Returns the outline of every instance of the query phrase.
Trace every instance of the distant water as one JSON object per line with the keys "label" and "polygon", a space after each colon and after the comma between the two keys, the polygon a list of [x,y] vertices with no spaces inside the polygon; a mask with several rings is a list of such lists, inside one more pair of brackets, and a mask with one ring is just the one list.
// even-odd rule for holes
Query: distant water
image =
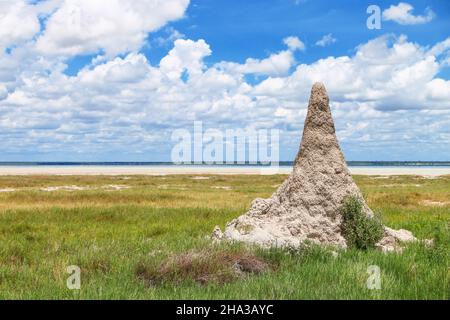
{"label": "distant water", "polygon": [[[179,166],[170,162],[0,162],[0,166],[57,166]],[[351,167],[450,167],[450,161],[348,161],[347,164]],[[245,167],[266,166],[268,165],[250,163],[240,164],[234,163],[236,164],[216,164],[212,165],[206,164],[184,164],[181,166],[217,166],[222,167],[226,166],[235,167]],[[293,165],[293,161],[282,161],[278,165],[289,167]]]}

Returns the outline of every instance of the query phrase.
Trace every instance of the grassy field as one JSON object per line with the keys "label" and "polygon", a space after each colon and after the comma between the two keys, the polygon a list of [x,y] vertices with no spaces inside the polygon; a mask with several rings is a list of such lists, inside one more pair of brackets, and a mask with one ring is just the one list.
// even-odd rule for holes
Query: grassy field
{"label": "grassy field", "polygon": [[[271,176],[207,176],[207,180],[192,176],[0,176],[0,299],[262,299],[449,299],[449,264],[450,176],[433,179],[409,176],[380,177],[356,176],[355,179],[373,210],[381,214],[384,223],[390,227],[410,229],[418,238],[435,238],[435,247],[427,248],[420,244],[413,244],[407,247],[402,254],[384,254],[378,251],[340,250],[336,258],[329,249],[312,247],[294,252],[248,248],[241,245],[212,245],[208,237],[216,224],[224,227],[226,222],[246,211],[252,199],[259,197],[268,197],[286,177],[281,175]],[[81,290],[69,290],[66,286],[66,267],[75,264],[81,268]],[[368,277],[367,268],[371,265],[378,265],[381,271],[381,290],[370,290],[365,286]],[[238,273],[232,271],[237,262],[242,267]]]}

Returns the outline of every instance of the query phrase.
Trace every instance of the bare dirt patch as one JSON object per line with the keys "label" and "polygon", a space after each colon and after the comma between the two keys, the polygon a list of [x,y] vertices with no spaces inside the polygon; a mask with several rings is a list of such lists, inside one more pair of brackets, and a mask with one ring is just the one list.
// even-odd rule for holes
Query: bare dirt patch
{"label": "bare dirt patch", "polygon": [[232,190],[232,187],[230,186],[211,186],[212,189],[219,189],[228,190]]}
{"label": "bare dirt patch", "polygon": [[178,190],[188,190],[187,186],[185,185],[172,185],[164,184],[162,185],[158,185],[158,189],[162,189],[165,190],[169,189]]}
{"label": "bare dirt patch", "polygon": [[135,271],[137,278],[151,286],[157,286],[165,284],[180,284],[184,281],[191,280],[199,284],[204,285],[211,283],[223,284],[237,280],[248,276],[261,274],[274,268],[274,265],[266,261],[262,258],[248,252],[232,252],[203,250],[201,251],[191,251],[171,256],[161,263],[157,265],[153,265],[145,263],[140,263],[137,267]]}
{"label": "bare dirt patch", "polygon": [[125,189],[129,189],[130,187],[131,186],[123,185],[116,185],[110,184],[112,185],[107,185],[103,186],[103,188],[108,190],[111,191],[116,191]]}
{"label": "bare dirt patch", "polygon": [[440,201],[428,200],[424,200],[419,203],[426,206],[438,207],[442,207],[448,205],[450,205],[450,201]]}
{"label": "bare dirt patch", "polygon": [[111,184],[109,185],[105,185],[100,187],[84,186],[71,185],[61,186],[52,186],[40,188],[39,190],[48,192],[63,191],[67,191],[71,192],[76,191],[80,191],[93,190],[104,189],[108,191],[119,191],[125,189],[129,189],[130,187],[131,186],[123,185],[119,185]]}
{"label": "bare dirt patch", "polygon": [[418,184],[403,184],[399,183],[397,184],[384,184],[380,185],[380,187],[384,187],[388,188],[393,187],[397,188],[400,187],[421,187],[424,185]]}
{"label": "bare dirt patch", "polygon": [[89,190],[90,188],[91,187],[86,187],[80,186],[73,185],[69,186],[52,186],[48,187],[40,188],[41,191],[52,192],[61,190],[68,191],[80,191]]}

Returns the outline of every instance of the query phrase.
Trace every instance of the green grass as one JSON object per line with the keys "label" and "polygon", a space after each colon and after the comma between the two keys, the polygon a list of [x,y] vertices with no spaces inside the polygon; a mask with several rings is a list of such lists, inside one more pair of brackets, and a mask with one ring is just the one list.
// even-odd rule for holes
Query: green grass
{"label": "green grass", "polygon": [[[0,299],[260,299],[449,299],[449,265],[450,177],[432,179],[410,176],[402,176],[385,178],[360,176],[355,177],[371,208],[382,217],[383,223],[394,228],[407,228],[420,238],[437,238],[436,246],[430,249],[418,244],[409,245],[402,254],[384,254],[375,250],[360,251],[353,249],[339,252],[334,258],[330,249],[313,247],[293,252],[247,248],[242,245],[213,245],[207,237],[216,225],[224,226],[226,222],[246,211],[252,199],[259,197],[268,197],[286,177],[281,175],[269,176],[240,176],[211,176],[206,180],[195,180],[190,176],[129,176],[46,176],[0,177],[0,189],[17,189],[12,192],[0,192]],[[191,277],[191,272],[177,272],[181,268],[170,269],[172,280],[151,285],[139,276],[139,268],[153,272],[170,261],[174,261],[187,252],[226,254],[254,255],[274,267],[259,273],[249,273],[238,279],[200,283]],[[381,272],[382,290],[370,290],[365,286],[368,277],[367,268],[371,265],[379,265]],[[66,286],[68,265],[78,265],[81,269],[81,290],[69,290]],[[84,186],[90,189],[76,191],[42,191],[43,187],[68,185]],[[201,260],[201,266],[211,272],[223,269],[214,257],[214,265],[203,265],[207,259]],[[127,185],[129,189],[111,190],[104,186],[111,185]]]}

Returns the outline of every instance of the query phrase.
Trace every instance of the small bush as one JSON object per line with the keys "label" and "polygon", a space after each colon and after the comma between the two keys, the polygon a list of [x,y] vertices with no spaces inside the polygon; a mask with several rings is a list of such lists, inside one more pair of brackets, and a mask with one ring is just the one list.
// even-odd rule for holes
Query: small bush
{"label": "small bush", "polygon": [[209,250],[205,249],[200,251],[190,251],[176,255],[171,256],[160,264],[151,264],[143,262],[139,263],[135,271],[138,278],[151,286],[155,286],[167,284],[178,285],[187,280],[192,280],[197,283],[204,285],[211,283],[215,283],[221,285],[244,277],[253,274],[261,274],[271,269],[271,264],[264,259],[249,252],[234,252]]}
{"label": "small bush", "polygon": [[361,201],[357,196],[346,197],[343,205],[341,214],[343,219],[342,228],[343,235],[346,240],[349,247],[353,247],[365,250],[376,247],[375,244],[382,238],[384,229],[379,217],[372,217],[368,216],[363,212],[362,207],[363,206]]}

